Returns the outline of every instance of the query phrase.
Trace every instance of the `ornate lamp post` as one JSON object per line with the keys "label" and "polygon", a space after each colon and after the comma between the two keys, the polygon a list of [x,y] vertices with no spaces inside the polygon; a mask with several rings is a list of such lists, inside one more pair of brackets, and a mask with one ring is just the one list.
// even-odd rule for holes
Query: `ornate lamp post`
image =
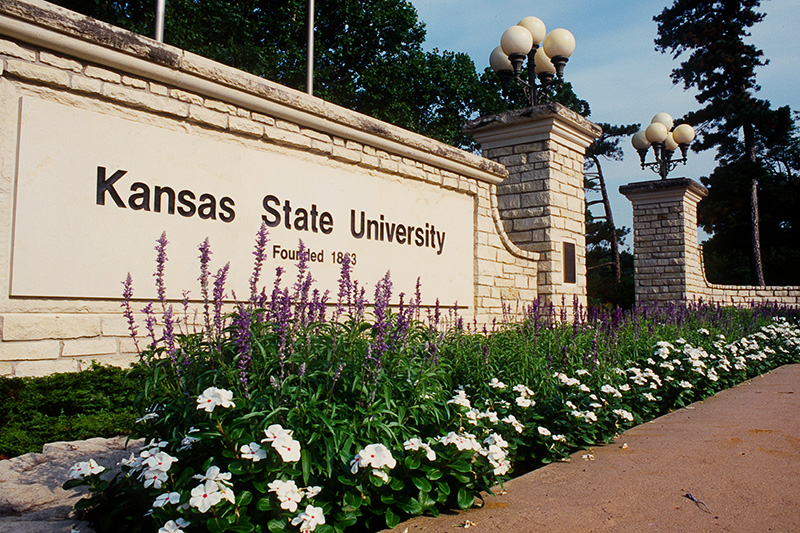
{"label": "ornate lamp post", "polygon": [[[690,124],[681,124],[673,128],[674,121],[669,114],[662,112],[655,115],[646,129],[638,132],[632,136],[632,144],[639,154],[642,169],[648,167],[661,176],[661,179],[666,179],[669,172],[675,168],[678,163],[686,164],[689,144],[695,139],[695,132]],[[655,161],[646,164],[645,160],[648,150],[652,145]],[[680,148],[682,157],[678,159],[673,159],[674,150]]]}
{"label": "ornate lamp post", "polygon": [[[575,48],[575,38],[568,30],[561,28],[556,29],[547,34],[545,25],[540,19],[530,16],[522,19],[518,24],[507,29],[501,37],[501,45],[494,49],[490,56],[490,65],[500,78],[503,90],[503,95],[507,97],[512,79],[523,86],[531,106],[538,105],[543,92],[557,80],[563,79],[564,67]],[[526,57],[528,61],[528,81],[524,80],[521,76]]]}

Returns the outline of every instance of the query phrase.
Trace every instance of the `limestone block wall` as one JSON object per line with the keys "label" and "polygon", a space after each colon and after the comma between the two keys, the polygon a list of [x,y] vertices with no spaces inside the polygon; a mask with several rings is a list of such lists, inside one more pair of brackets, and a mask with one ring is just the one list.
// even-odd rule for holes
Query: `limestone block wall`
{"label": "limestone block wall", "polygon": [[564,297],[569,306],[576,295],[585,306],[586,297],[584,158],[585,150],[593,140],[601,134],[600,127],[559,104],[552,103],[481,118],[469,122],[465,128],[481,145],[483,156],[502,163],[510,174],[498,187],[497,191],[500,214],[510,239],[521,248],[540,253],[538,292],[543,300],[560,306]]}
{"label": "limestone block wall", "polygon": [[[497,187],[509,173],[502,165],[175,48],[74,13],[38,0],[3,0],[0,7],[0,273],[0,375],[35,375],[83,369],[94,360],[122,365],[136,356],[118,299],[70,297],[20,297],[10,295],[12,266],[16,176],[21,100],[30,97],[220,141],[235,142],[254,149],[280,153],[384,179],[426,183],[471,199],[474,204],[471,301],[458,301],[463,313],[485,323],[500,315],[504,302],[531,302],[541,291],[538,282],[538,250],[522,248],[506,235],[498,204]],[[578,165],[554,145],[550,155],[577,173]],[[577,223],[563,230],[583,233]],[[582,212],[580,206],[559,206]],[[582,276],[577,287],[585,286]]]}
{"label": "limestone block wall", "polygon": [[728,305],[746,305],[752,302],[770,302],[792,306],[800,306],[800,287],[771,286],[767,287],[720,285],[709,283],[706,278],[697,233],[697,206],[700,200],[709,193],[704,187],[691,179],[677,178],[634,183],[619,188],[633,204],[635,291],[637,304],[678,302],[713,301]]}

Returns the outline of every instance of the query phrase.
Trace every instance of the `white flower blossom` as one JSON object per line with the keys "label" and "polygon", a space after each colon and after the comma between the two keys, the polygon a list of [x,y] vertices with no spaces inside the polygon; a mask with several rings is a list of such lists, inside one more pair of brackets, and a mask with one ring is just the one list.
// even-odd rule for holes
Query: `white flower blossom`
{"label": "white flower blossom", "polygon": [[179,503],[181,495],[177,492],[172,492],[168,493],[164,493],[158,496],[153,503],[152,507],[163,507],[168,504],[172,504],[174,505]]}
{"label": "white flower blossom", "polygon": [[86,476],[99,474],[105,470],[105,467],[101,466],[94,459],[90,459],[84,462],[79,462],[73,465],[69,471],[68,474],[69,479],[75,479]]}
{"label": "white flower blossom", "polygon": [[454,404],[465,407],[465,408],[469,409],[471,408],[471,404],[464,391],[465,390],[461,389],[456,392],[456,394],[446,403],[450,404]]}
{"label": "white flower blossom", "polygon": [[633,414],[626,410],[622,409],[616,409],[612,411],[612,412],[617,415],[626,420],[632,422],[634,419]]}
{"label": "white flower blossom", "polygon": [[396,465],[396,461],[389,450],[382,444],[371,444],[362,449],[351,462],[351,471],[354,475],[359,469],[369,466],[375,469],[381,469],[385,467],[392,470]]}
{"label": "white flower blossom", "polygon": [[325,524],[325,519],[322,508],[308,505],[304,511],[291,520],[292,525],[299,525],[300,533],[308,533],[314,530],[319,525]]}
{"label": "white flower blossom", "polygon": [[170,520],[163,525],[158,531],[157,533],[184,533],[182,527],[186,527],[190,525],[190,522],[182,518],[178,518],[177,520]]}
{"label": "white flower blossom", "polygon": [[207,387],[197,399],[197,409],[201,409],[210,413],[218,406],[225,408],[235,407],[235,403],[232,401],[233,393],[227,390],[214,387]]}
{"label": "white flower blossom", "polygon": [[503,389],[508,388],[506,384],[500,381],[495,377],[490,380],[489,385],[493,388],[499,389]]}
{"label": "white flower blossom", "polygon": [[223,496],[219,489],[219,485],[213,481],[209,480],[204,483],[197,486],[190,492],[191,496],[189,501],[189,505],[198,509],[201,513],[205,513],[212,507],[221,501]]}
{"label": "white flower blossom", "polygon": [[551,431],[544,427],[539,426],[537,429],[538,429],[538,433],[543,436],[550,436],[552,435]]}
{"label": "white flower blossom", "polygon": [[517,433],[522,433],[524,429],[524,425],[519,422],[514,415],[508,415],[500,421],[510,424],[514,428]]}
{"label": "white flower blossom", "polygon": [[430,461],[434,461],[436,457],[434,450],[429,445],[418,438],[413,438],[404,442],[404,449],[409,450],[416,451],[421,450],[425,451],[426,458]]}
{"label": "white flower blossom", "polygon": [[303,494],[298,488],[295,482],[292,480],[285,481],[281,480],[276,480],[268,484],[269,491],[275,493],[280,503],[280,507],[291,512],[296,512],[299,502],[303,499]]}
{"label": "white flower blossom", "polygon": [[266,458],[266,450],[262,449],[260,445],[255,442],[251,442],[250,444],[241,446],[240,451],[242,458],[257,462],[261,460]]}
{"label": "white flower blossom", "polygon": [[150,469],[159,470],[166,472],[170,469],[173,463],[179,460],[175,457],[171,456],[165,452],[158,452],[146,458],[143,463],[145,465]]}

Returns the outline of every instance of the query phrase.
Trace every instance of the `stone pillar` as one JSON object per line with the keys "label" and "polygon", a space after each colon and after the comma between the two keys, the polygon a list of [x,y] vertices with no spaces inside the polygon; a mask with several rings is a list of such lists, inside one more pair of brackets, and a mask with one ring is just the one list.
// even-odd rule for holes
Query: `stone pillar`
{"label": "stone pillar", "polygon": [[697,203],[709,193],[705,187],[687,177],[634,183],[619,187],[620,193],[626,196],[633,204],[635,291],[637,304],[665,302],[688,302],[705,285],[697,236]]}
{"label": "stone pillar", "polygon": [[569,306],[576,294],[581,304],[586,304],[584,154],[591,141],[602,133],[600,127],[561,105],[551,103],[480,118],[469,122],[463,127],[481,146],[484,157],[500,162],[508,169],[509,175],[497,188],[498,206],[505,230],[511,241],[521,248],[539,253],[537,291],[540,298],[560,306],[563,296]]}

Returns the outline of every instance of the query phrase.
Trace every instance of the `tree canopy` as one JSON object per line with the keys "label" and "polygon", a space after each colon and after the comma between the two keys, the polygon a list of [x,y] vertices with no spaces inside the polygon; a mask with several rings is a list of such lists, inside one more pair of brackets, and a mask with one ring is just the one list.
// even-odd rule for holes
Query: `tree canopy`
{"label": "tree canopy", "polygon": [[[762,262],[762,245],[784,248],[779,254],[772,248],[765,254],[770,261],[780,260],[791,246],[800,251],[800,229],[789,221],[789,213],[775,213],[773,208],[765,219],[758,209],[759,198],[781,183],[787,198],[800,187],[794,174],[798,168],[798,146],[793,118],[788,107],[773,109],[769,101],[757,98],[756,69],[769,63],[760,49],[745,40],[750,37],[749,28],[763,20],[764,14],[756,11],[762,0],[677,0],[654,18],[658,25],[657,50],[685,58],[672,73],[673,80],[697,91],[696,99],[703,107],[686,115],[684,121],[698,126],[700,137],[693,147],[698,151],[716,148],[720,167],[710,176],[701,180],[709,187],[709,196],[699,204],[700,223],[714,234],[705,248],[711,281],[730,283],[746,283],[744,272],[751,269],[741,264],[747,255],[752,256],[752,279],[761,285],[765,284],[764,272],[780,272],[780,265]],[[794,242],[776,238],[776,228],[794,233]],[[777,275],[769,282],[781,285],[785,279]],[[750,250],[746,250],[746,233],[750,234]],[[766,221],[772,217],[782,218],[774,223]]]}

